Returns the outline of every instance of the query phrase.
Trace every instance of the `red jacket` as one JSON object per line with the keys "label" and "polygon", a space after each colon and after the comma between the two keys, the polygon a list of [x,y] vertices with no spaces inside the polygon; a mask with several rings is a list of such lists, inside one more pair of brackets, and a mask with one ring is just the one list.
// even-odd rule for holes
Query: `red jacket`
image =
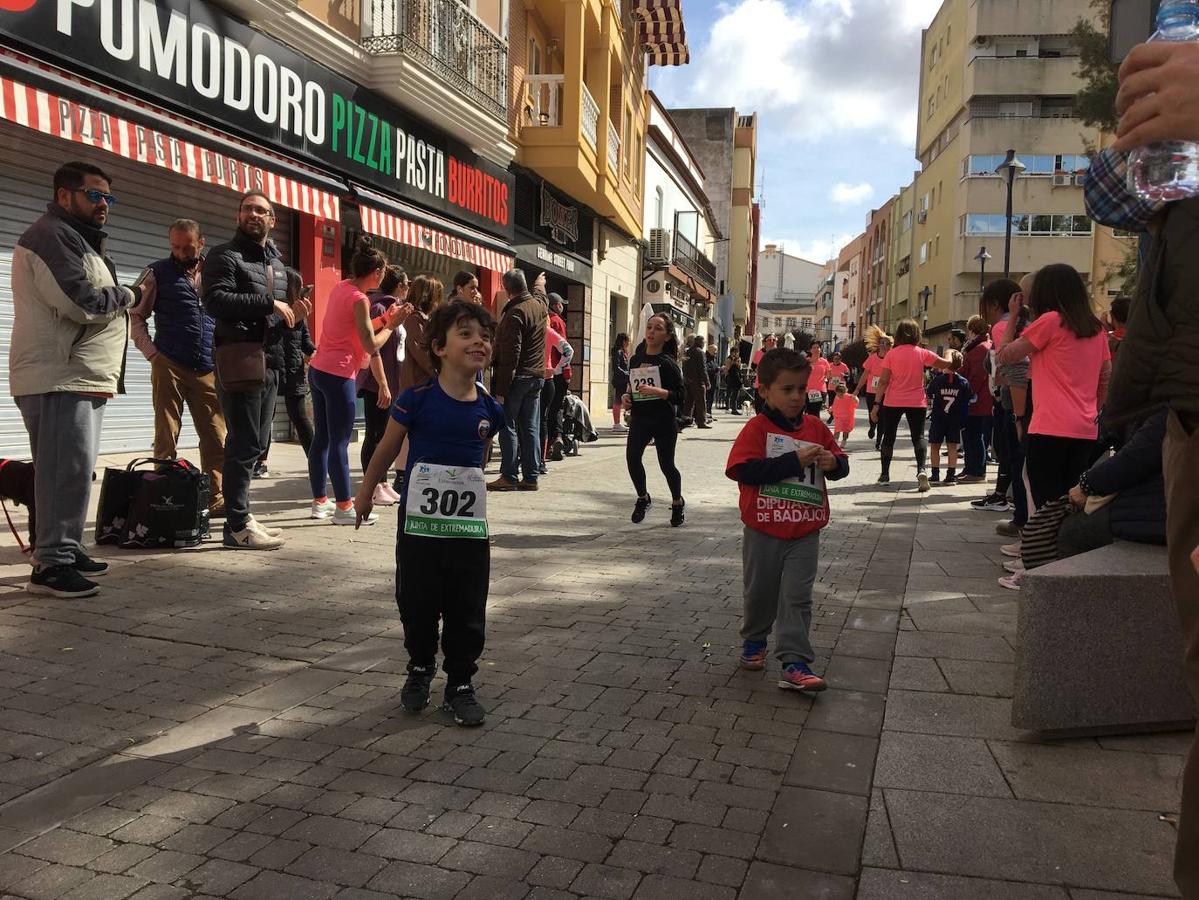
{"label": "red jacket", "polygon": [[989,378],[986,366],[986,362],[992,345],[990,340],[976,338],[967,344],[963,352],[964,360],[960,373],[969,383],[975,398],[970,405],[968,414],[972,416],[991,416],[993,412],[994,400],[989,388]]}
{"label": "red jacket", "polygon": [[[798,458],[793,452],[769,457],[767,448],[772,439],[787,438],[819,445],[832,452],[839,465],[833,472],[823,473],[823,479],[834,480],[846,477],[849,471],[848,459],[818,416],[803,415],[797,427],[771,411],[754,417],[747,423],[734,443],[726,465],[726,476],[739,482],[741,519],[747,527],[784,540],[797,540],[825,527],[829,521],[829,506],[826,491],[822,496],[811,484],[813,472],[801,469]],[[794,500],[779,494],[794,492]]]}

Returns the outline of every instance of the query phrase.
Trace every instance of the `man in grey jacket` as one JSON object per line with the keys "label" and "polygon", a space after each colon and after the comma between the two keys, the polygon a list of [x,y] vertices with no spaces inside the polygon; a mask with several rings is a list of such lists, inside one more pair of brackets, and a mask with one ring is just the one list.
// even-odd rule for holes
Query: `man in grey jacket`
{"label": "man in grey jacket", "polygon": [[110,397],[123,391],[123,374],[127,341],[127,310],[139,300],[140,288],[117,286],[115,268],[106,254],[106,233],[102,230],[114,202],[110,178],[96,165],[75,161],[59,168],[53,179],[54,198],[44,215],[24,232],[14,249],[12,265],[14,320],[10,356],[10,387],[28,431],[34,461],[37,520],[33,573],[25,589],[30,593],[71,598],[93,596],[99,586],[89,578],[106,573],[107,563],[90,559],[83,551],[82,540],[105,405]]}

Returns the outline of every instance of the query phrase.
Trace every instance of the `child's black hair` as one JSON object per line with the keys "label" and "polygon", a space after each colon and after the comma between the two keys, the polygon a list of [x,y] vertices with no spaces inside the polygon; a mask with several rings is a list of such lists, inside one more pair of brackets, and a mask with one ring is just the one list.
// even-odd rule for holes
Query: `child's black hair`
{"label": "child's black hair", "polygon": [[461,298],[455,298],[437,306],[425,328],[424,335],[426,347],[430,355],[430,360],[435,371],[440,372],[442,359],[434,352],[436,347],[445,347],[449,331],[465,320],[478,322],[485,332],[494,340],[496,323],[490,312],[483,306]]}
{"label": "child's black hair", "polygon": [[811,372],[811,363],[807,355],[793,349],[777,348],[768,351],[763,355],[757,369],[757,375],[760,386],[769,387],[779,376],[783,371],[802,372]]}

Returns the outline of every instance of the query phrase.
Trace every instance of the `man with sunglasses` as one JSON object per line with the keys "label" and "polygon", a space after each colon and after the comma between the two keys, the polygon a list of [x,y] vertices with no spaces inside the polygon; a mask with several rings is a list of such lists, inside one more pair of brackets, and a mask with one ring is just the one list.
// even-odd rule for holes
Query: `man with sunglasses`
{"label": "man with sunglasses", "polygon": [[202,276],[202,301],[207,312],[215,319],[214,358],[227,431],[223,478],[226,512],[222,543],[226,549],[273,550],[282,546],[281,530],[265,527],[250,514],[249,491],[254,466],[266,448],[264,437],[273,419],[279,385],[277,370],[266,364],[266,344],[278,342],[282,328],[291,328],[310,314],[312,306],[302,295],[299,274],[282,266],[279,252],[269,237],[276,221],[272,203],[262,191],[251,190],[243,195],[238,208],[237,229],[232,240],[213,249],[206,258]]}
{"label": "man with sunglasses", "polygon": [[107,234],[103,229],[116,198],[110,193],[111,179],[96,165],[74,161],[59,168],[53,177],[53,199],[44,215],[23,233],[12,255],[14,319],[9,357],[11,390],[28,431],[34,463],[37,522],[33,555],[34,569],[26,588],[29,593],[69,598],[93,596],[100,588],[90,577],[106,574],[107,563],[90,559],[83,550],[82,540],[106,401],[123,390],[122,376],[127,342],[127,310],[140,299],[140,288],[117,285],[114,265],[106,253]]}

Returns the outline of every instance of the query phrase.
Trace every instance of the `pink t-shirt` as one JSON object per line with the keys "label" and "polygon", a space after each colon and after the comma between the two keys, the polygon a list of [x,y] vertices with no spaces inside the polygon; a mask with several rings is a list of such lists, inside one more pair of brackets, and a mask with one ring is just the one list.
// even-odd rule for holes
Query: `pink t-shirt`
{"label": "pink t-shirt", "polygon": [[832,411],[834,418],[836,433],[849,433],[854,429],[855,415],[858,405],[858,399],[853,394],[837,394],[832,403]]}
{"label": "pink t-shirt", "polygon": [[863,376],[865,383],[865,392],[869,394],[876,393],[884,362],[877,354],[871,353],[867,358],[863,366]]}
{"label": "pink t-shirt", "polygon": [[328,374],[346,378],[356,378],[358,371],[368,362],[368,354],[364,352],[358,333],[353,314],[353,306],[359,301],[370,304],[368,299],[350,280],[343,280],[330,291],[323,320],[319,344],[311,362],[311,367]]}
{"label": "pink t-shirt", "polygon": [[924,390],[924,371],[940,359],[935,353],[924,348],[908,344],[900,344],[891,349],[882,363],[883,372],[889,370],[891,374],[882,405],[888,407],[915,408],[926,408],[926,396]]}
{"label": "pink t-shirt", "polygon": [[991,340],[993,348],[998,350],[1002,342],[1003,335],[1005,334],[1008,322],[1004,320],[1000,320],[991,326]]}
{"label": "pink t-shirt", "polygon": [[1034,406],[1029,433],[1092,440],[1097,437],[1098,400],[1097,395],[1099,376],[1104,363],[1111,358],[1106,334],[1102,330],[1091,338],[1079,339],[1063,324],[1058,312],[1047,312],[1038,317],[1021,333],[1037,350],[1030,355],[1030,375],[1032,383]]}
{"label": "pink t-shirt", "polygon": [[849,367],[844,363],[839,363],[835,364],[829,363],[828,387],[831,391],[839,384],[844,383],[849,373]]}
{"label": "pink t-shirt", "polygon": [[829,373],[830,365],[826,359],[822,358],[811,362],[811,373],[807,385],[807,390],[809,393],[818,391],[822,393],[825,389],[825,382]]}

